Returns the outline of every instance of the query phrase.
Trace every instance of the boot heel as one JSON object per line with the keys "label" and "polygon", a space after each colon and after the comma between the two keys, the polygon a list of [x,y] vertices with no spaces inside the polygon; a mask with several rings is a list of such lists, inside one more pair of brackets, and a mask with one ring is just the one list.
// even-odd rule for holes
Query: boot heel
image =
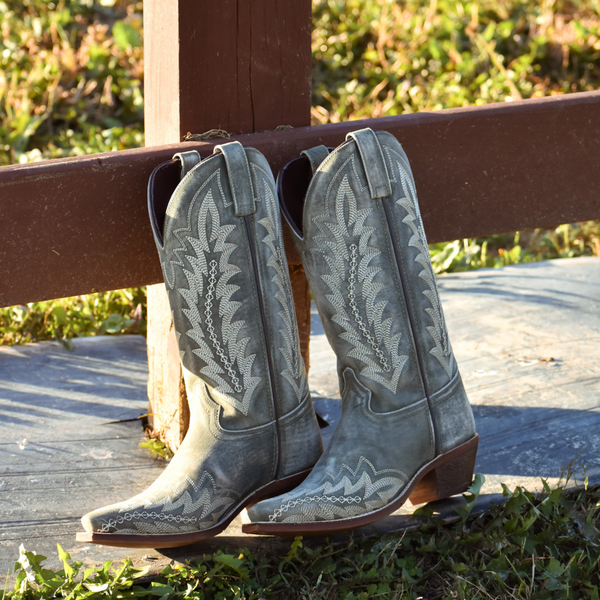
{"label": "boot heel", "polygon": [[452,451],[448,453],[449,459],[427,473],[418,483],[409,498],[412,505],[422,504],[446,498],[466,491],[472,482],[478,443],[478,435],[473,439]]}

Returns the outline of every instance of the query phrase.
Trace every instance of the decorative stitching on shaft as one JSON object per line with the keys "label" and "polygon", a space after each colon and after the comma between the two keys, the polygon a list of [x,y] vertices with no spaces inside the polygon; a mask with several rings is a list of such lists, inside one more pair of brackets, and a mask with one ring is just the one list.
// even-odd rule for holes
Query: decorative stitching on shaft
{"label": "decorative stitching on shaft", "polygon": [[401,186],[404,196],[396,200],[396,204],[402,207],[407,214],[402,221],[410,228],[412,235],[408,243],[409,246],[414,248],[419,252],[413,260],[422,266],[419,276],[427,285],[427,289],[422,290],[422,295],[426,297],[431,307],[424,310],[431,319],[433,326],[426,326],[426,329],[433,339],[435,346],[428,352],[437,359],[449,378],[453,377],[454,361],[447,334],[447,330],[432,268],[428,250],[426,237],[423,227],[414,184],[408,171],[401,162],[401,157],[394,152],[397,157],[396,162],[399,173]]}
{"label": "decorative stitching on shaft", "polygon": [[243,389],[235,372],[232,367],[232,362],[225,353],[220,344],[214,329],[212,315],[212,302],[214,295],[216,281],[217,263],[214,259],[209,264],[210,270],[205,305],[205,321],[210,339],[216,352],[227,371],[236,392],[241,393]]}
{"label": "decorative stitching on shaft", "polygon": [[351,310],[355,320],[360,330],[371,346],[376,354],[384,370],[388,372],[391,370],[387,360],[376,341],[366,327],[360,313],[356,302],[355,287],[357,268],[357,247],[355,243],[350,246],[350,266],[348,282],[348,297]]}
{"label": "decorative stitching on shaft", "polygon": [[[222,205],[222,198],[215,199],[213,192],[218,194],[217,189],[209,189],[202,199],[196,218],[197,225],[192,227],[192,210],[188,211],[187,228],[182,228],[182,246],[186,246],[185,253],[181,252],[182,271],[188,282],[188,288],[181,286],[176,289],[189,307],[181,310],[191,327],[184,332],[198,346],[191,351],[205,363],[199,372],[214,382],[213,393],[246,416],[249,412],[251,399],[262,378],[253,376],[251,372],[256,354],[247,354],[246,349],[251,337],[240,335],[246,326],[245,319],[236,319],[236,314],[242,303],[231,298],[241,287],[231,281],[243,269],[230,261],[232,253],[238,249],[238,244],[227,240],[236,229],[236,225],[222,223],[218,205]],[[213,335],[208,338],[211,332],[203,321],[207,318],[211,324]],[[224,351],[216,355],[215,350],[222,347],[227,348],[227,355]],[[241,393],[241,399],[233,396]],[[207,299],[207,288],[211,289]],[[237,371],[231,369],[235,363]]]}
{"label": "decorative stitching on shaft", "polygon": [[299,351],[300,346],[294,310],[294,303],[287,265],[282,252],[282,242],[280,226],[277,222],[278,209],[273,192],[265,176],[261,175],[261,179],[264,190],[265,204],[267,211],[267,216],[259,221],[268,233],[261,241],[269,248],[270,255],[267,261],[267,266],[275,271],[275,275],[271,280],[277,288],[275,296],[282,309],[278,313],[285,327],[279,330],[284,344],[279,349],[285,361],[287,367],[281,373],[293,389],[298,403],[305,396],[307,387],[306,372]]}
{"label": "decorative stitching on shaft", "polygon": [[[394,324],[394,316],[383,317],[388,301],[379,295],[385,286],[379,275],[382,271],[381,252],[376,245],[369,244],[375,230],[374,203],[370,202],[361,209],[351,184],[352,174],[357,178],[353,183],[362,191],[362,184],[356,173],[353,156],[338,169],[328,189],[325,213],[313,216],[312,221],[318,229],[313,238],[314,244],[310,250],[315,264],[324,260],[328,268],[324,273],[319,270],[318,275],[330,292],[323,294],[335,312],[330,320],[342,329],[337,336],[353,347],[345,355],[350,359],[357,359],[364,364],[360,375],[376,381],[394,393],[398,390],[399,380],[408,356],[401,353],[400,344],[402,333]],[[337,182],[337,190],[332,188],[333,181]]]}

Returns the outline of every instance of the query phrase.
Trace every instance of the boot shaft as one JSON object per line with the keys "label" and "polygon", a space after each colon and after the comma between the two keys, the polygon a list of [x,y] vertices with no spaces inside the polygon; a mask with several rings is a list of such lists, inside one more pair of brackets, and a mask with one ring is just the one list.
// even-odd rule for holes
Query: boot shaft
{"label": "boot shaft", "polygon": [[[224,428],[233,430],[248,429],[272,422],[296,409],[308,394],[305,368],[300,354],[296,321],[273,178],[267,162],[257,150],[243,148],[238,144],[227,144],[202,163],[197,153],[189,152],[178,156],[179,160],[163,164],[154,172],[149,185],[150,215],[170,302],[190,403],[205,383],[211,397],[222,409],[220,423]],[[158,206],[164,196],[170,197],[167,207]],[[180,163],[183,175],[178,183]]]}
{"label": "boot shaft", "polygon": [[[397,140],[388,133],[363,130],[352,134],[347,141],[329,155],[319,151],[291,162],[280,174],[278,185],[284,213],[292,228],[327,335],[337,355],[339,375],[349,366],[373,395],[371,405],[376,412],[388,412],[436,395],[459,377],[445,325],[418,205],[414,181],[407,157]],[[294,204],[305,191],[302,212]],[[297,179],[294,192],[292,179]],[[317,169],[311,174],[311,165]]]}

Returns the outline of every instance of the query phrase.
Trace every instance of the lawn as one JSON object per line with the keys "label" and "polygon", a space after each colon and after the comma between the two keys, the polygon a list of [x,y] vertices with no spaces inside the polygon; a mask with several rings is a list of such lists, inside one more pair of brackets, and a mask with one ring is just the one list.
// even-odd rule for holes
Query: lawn
{"label": "lawn", "polygon": [[55,571],[45,570],[43,558],[23,549],[19,560],[17,584],[7,595],[12,600],[27,600],[59,598],[99,600],[134,598],[220,600],[320,599],[367,600],[371,598],[413,600],[463,599],[598,600],[600,585],[600,531],[597,524],[600,511],[600,490],[582,489],[567,494],[560,487],[535,496],[523,489],[504,490],[505,502],[474,518],[468,518],[482,480],[477,476],[464,507],[457,511],[456,522],[450,525],[439,522],[430,508],[420,509],[423,525],[416,530],[392,535],[334,544],[322,539],[289,541],[289,552],[283,555],[268,549],[253,553],[243,547],[233,553],[216,552],[193,564],[169,566],[149,581],[127,561],[85,571],[58,547],[65,568]]}
{"label": "lawn", "polygon": [[[313,5],[313,120],[314,124],[496,102],[600,88],[600,2],[507,0],[404,2],[385,0],[316,0]],[[0,68],[0,165],[143,146],[143,99],[142,2],[122,0],[59,0],[50,3],[46,0],[2,1],[2,54]],[[0,309],[0,338],[5,345],[56,338],[67,344],[73,336],[145,332],[145,290],[139,288]],[[600,225],[596,222],[562,225],[553,230],[536,230],[430,245],[432,259],[437,274],[582,255],[600,255]]]}

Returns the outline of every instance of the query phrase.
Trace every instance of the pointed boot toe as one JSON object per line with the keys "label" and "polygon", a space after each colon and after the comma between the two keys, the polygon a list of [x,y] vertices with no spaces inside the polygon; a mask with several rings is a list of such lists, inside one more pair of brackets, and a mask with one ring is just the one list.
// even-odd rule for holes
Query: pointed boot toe
{"label": "pointed boot toe", "polygon": [[84,530],[88,533],[92,533],[99,529],[99,525],[95,518],[95,514],[92,512],[85,515],[81,518],[81,522]]}
{"label": "pointed boot toe", "polygon": [[[323,451],[320,432],[309,393],[305,369],[300,351],[295,313],[273,177],[264,156],[235,142],[218,147],[212,156],[202,161],[197,152],[186,152],[155,169],[149,184],[149,209],[175,327],[190,410],[190,426],[183,443],[157,481],[135,498],[94,511],[81,520],[87,533],[77,534],[80,541],[127,547],[173,547],[197,542],[220,533],[245,506],[295,488],[306,476]],[[167,204],[163,191],[174,188]]]}
{"label": "pointed boot toe", "polygon": [[407,157],[397,140],[388,133],[365,129],[348,134],[347,141],[332,152],[321,146],[310,150],[284,167],[277,180],[281,208],[292,230],[328,340],[336,353],[342,403],[342,417],[326,450],[304,482],[293,491],[254,506],[249,512],[251,523],[244,525],[244,532],[291,535],[327,533],[367,525],[395,511],[410,498],[413,503],[427,502],[465,491],[471,483],[478,442],[472,413],[449,341],[417,200],[415,185]]}

